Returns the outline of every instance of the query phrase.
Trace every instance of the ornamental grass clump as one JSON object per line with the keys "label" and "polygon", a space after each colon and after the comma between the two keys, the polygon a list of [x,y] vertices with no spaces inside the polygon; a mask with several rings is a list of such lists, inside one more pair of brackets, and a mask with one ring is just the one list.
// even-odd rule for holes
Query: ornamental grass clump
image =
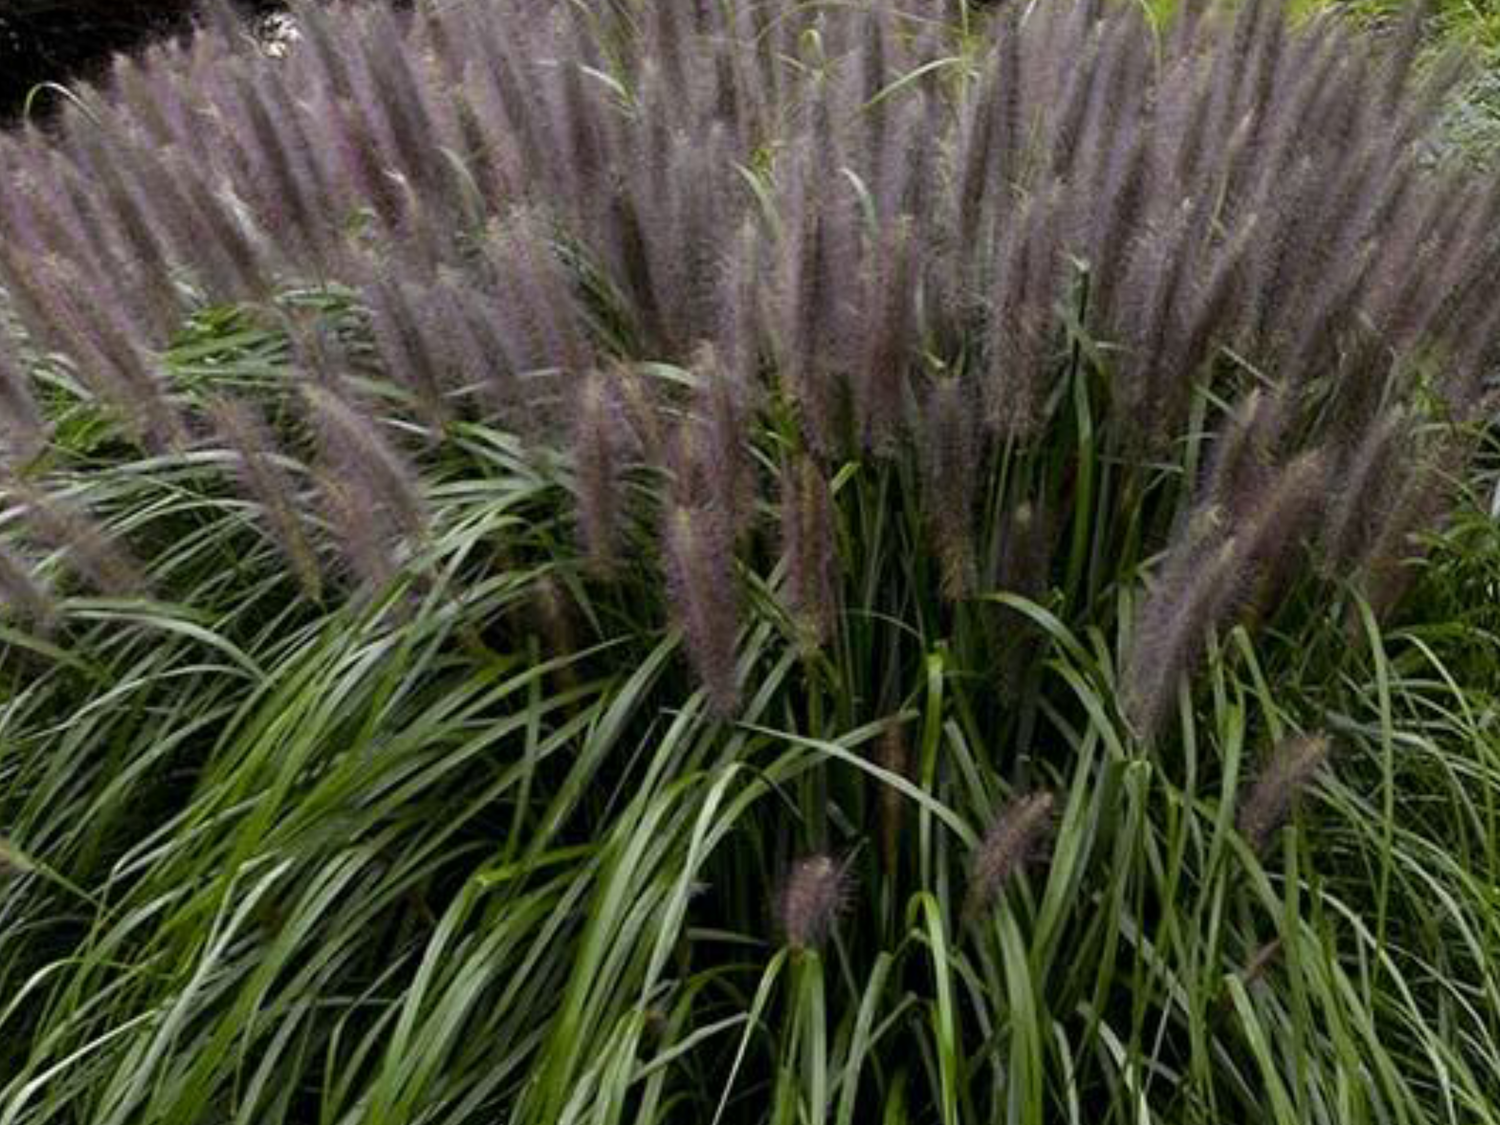
{"label": "ornamental grass clump", "polygon": [[[1084,521],[1092,554],[1121,562],[1091,583],[1129,580],[1157,548],[1168,553],[1123,656],[1126,710],[1148,738],[1209,639],[1261,604],[1304,549],[1378,586],[1419,522],[1387,527],[1416,502],[1339,500],[1330,538],[1312,507],[1284,520],[1276,509],[1370,472],[1427,496],[1431,459],[1389,445],[1395,464],[1374,456],[1395,411],[1412,427],[1452,430],[1477,416],[1500,325],[1482,282],[1496,264],[1500,191],[1474,175],[1430,165],[1421,142],[1457,67],[1412,70],[1408,35],[1388,53],[1326,16],[1292,29],[1272,0],[1180,22],[1157,53],[1144,18],[1122,6],[1054,3],[998,15],[978,47],[947,40],[941,23],[872,4],[837,13],[784,14],[767,5],[688,7],[641,22],[527,5],[443,5],[408,20],[381,10],[298,14],[306,33],[288,59],[269,60],[222,32],[127,63],[49,135],[5,137],[3,278],[30,347],[72,375],[77,400],[118,421],[120,437],[149,451],[212,447],[214,402],[163,362],[185,317],[225,301],[258,308],[295,286],[349,284],[369,334],[354,364],[386,392],[373,415],[319,391],[320,442],[291,446],[294,488],[333,473],[352,499],[386,511],[375,540],[411,534],[421,506],[396,464],[401,443],[431,450],[466,417],[574,449],[581,538],[602,574],[625,528],[675,527],[681,520],[630,513],[634,468],[680,473],[673,450],[698,446],[705,484],[743,551],[759,493],[786,505],[789,603],[819,638],[829,638],[819,511],[809,468],[782,485],[741,453],[756,424],[771,421],[788,464],[899,463],[914,450],[938,586],[950,600],[975,595],[998,523],[1042,474],[1060,522]],[[699,411],[667,385],[645,400],[660,441],[632,439],[611,370],[646,363],[693,373]],[[1229,495],[1182,472],[1236,433],[1235,416],[1259,401],[1257,468]],[[33,388],[6,365],[6,427],[18,458],[48,440]],[[1212,518],[1222,589],[1210,604],[1183,584],[1209,543],[1183,512]],[[1055,449],[1078,448],[1108,475],[1057,477]],[[291,500],[266,529],[292,544]],[[251,396],[296,395],[295,379]]]}
{"label": "ornamental grass clump", "polygon": [[[1369,38],[1333,14],[1293,19],[1278,0],[1184,6],[1170,21],[1123,0],[798,4],[777,0],[447,0],[403,6],[293,4],[297,37],[272,59],[218,6],[191,40],[155,46],[36,126],[0,138],[0,832],[29,858],[0,892],[0,1121],[850,1121],[1437,1122],[1498,1116],[1500,961],[1492,923],[1500,794],[1485,567],[1500,551],[1470,505],[1499,354],[1500,186],[1429,144],[1461,62],[1420,48],[1420,13],[1395,36]],[[1322,742],[1293,740],[1255,774],[1245,760],[1284,729],[1327,730],[1340,743],[1338,775],[1320,778]],[[1245,960],[1267,946],[1283,954],[1251,990]],[[1300,829],[1267,846],[1301,792]]]}

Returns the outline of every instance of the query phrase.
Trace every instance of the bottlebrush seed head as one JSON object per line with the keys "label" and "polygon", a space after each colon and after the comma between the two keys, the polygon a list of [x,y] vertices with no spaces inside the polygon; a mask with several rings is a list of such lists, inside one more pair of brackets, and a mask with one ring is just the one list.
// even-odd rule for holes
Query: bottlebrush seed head
{"label": "bottlebrush seed head", "polygon": [[578,392],[573,437],[573,447],[578,527],[590,564],[598,574],[608,573],[614,565],[621,532],[624,474],[628,463],[628,429],[618,385],[609,373],[595,372],[584,377]]}
{"label": "bottlebrush seed head", "polygon": [[778,919],[788,946],[801,950],[819,949],[831,935],[839,917],[849,907],[851,888],[847,863],[824,853],[804,857],[794,863],[783,884],[777,899]]}
{"label": "bottlebrush seed head", "polygon": [[1293,807],[1297,797],[1310,785],[1327,762],[1330,746],[1328,737],[1320,735],[1300,735],[1283,740],[1275,749],[1260,775],[1242,799],[1237,819],[1240,832],[1255,851],[1262,852]]}
{"label": "bottlebrush seed head", "polygon": [[788,461],[782,468],[781,495],[782,548],[786,564],[786,597],[793,615],[814,645],[826,641],[833,628],[837,607],[837,550],[834,506],[829,484],[816,460],[805,456]]}
{"label": "bottlebrush seed head", "polygon": [[1055,800],[1050,792],[1040,791],[1013,798],[1001,809],[985,836],[974,858],[965,907],[966,916],[975,920],[993,906],[1004,885],[1028,864],[1038,858],[1052,831],[1052,818]]}
{"label": "bottlebrush seed head", "polygon": [[683,631],[690,659],[707,694],[711,708],[720,718],[732,715],[739,702],[736,659],[736,649],[739,618],[739,600],[732,544],[715,514],[709,510],[678,505],[668,509],[664,546],[669,596],[678,625]]}

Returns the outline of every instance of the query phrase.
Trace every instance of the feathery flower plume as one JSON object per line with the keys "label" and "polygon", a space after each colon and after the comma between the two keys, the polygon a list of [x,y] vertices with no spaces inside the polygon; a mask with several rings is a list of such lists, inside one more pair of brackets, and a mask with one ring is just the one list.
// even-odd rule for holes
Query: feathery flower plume
{"label": "feathery flower plume", "polygon": [[986,332],[987,367],[981,387],[984,397],[984,418],[987,429],[1003,436],[1025,438],[1032,436],[1040,418],[1044,374],[1050,346],[1058,260],[1055,196],[1029,199],[1020,214],[1013,216],[1002,238],[996,266],[994,288]]}
{"label": "feathery flower plume", "polygon": [[595,371],[585,376],[579,386],[572,440],[578,523],[581,541],[596,572],[604,575],[612,569],[620,541],[624,477],[631,449],[630,434],[617,379],[606,373]]}
{"label": "feathery flower plume", "polygon": [[980,457],[979,436],[976,423],[976,395],[963,379],[950,378],[939,381],[930,388],[922,435],[924,493],[942,566],[942,592],[950,600],[962,599],[971,592],[974,580],[973,526]]}
{"label": "feathery flower plume", "polygon": [[1324,535],[1326,565],[1334,573],[1349,573],[1374,545],[1384,520],[1393,509],[1396,494],[1409,467],[1408,456],[1414,436],[1409,415],[1397,407],[1383,413],[1340,468]]}
{"label": "feathery flower plume", "polygon": [[229,205],[206,179],[191,174],[175,152],[163,157],[165,175],[179,183],[193,212],[203,223],[206,235],[200,247],[207,246],[211,261],[198,260],[193,264],[200,279],[211,286],[210,295],[226,298],[252,298],[265,292],[269,286],[262,254]]}
{"label": "feathery flower plume", "polygon": [[187,425],[180,411],[168,396],[166,381],[137,340],[132,337],[130,327],[119,319],[115,310],[105,307],[91,309],[83,351],[77,358],[109,369],[123,394],[122,403],[147,445],[158,451],[184,447],[187,443]]}
{"label": "feathery flower plume", "polygon": [[865,156],[873,162],[877,160],[884,149],[888,125],[888,105],[879,96],[890,72],[889,10],[884,0],[871,0],[871,6],[861,20],[861,40],[856,50],[856,61],[858,72],[858,99],[868,138]]}
{"label": "feathery flower plume", "polygon": [[318,259],[323,224],[328,218],[320,213],[319,200],[304,191],[306,176],[295,165],[286,143],[290,130],[296,128],[286,120],[297,116],[289,113],[277,114],[266,98],[276,87],[257,82],[252,74],[241,72],[236,83],[236,121],[243,122],[244,144],[253,146],[254,154],[247,162],[252,168],[255,181],[251,185],[264,223],[272,229],[283,229],[293,236],[281,244],[292,252],[286,256],[299,263],[310,249],[314,260]]}
{"label": "feathery flower plume", "polygon": [[718,359],[712,346],[704,343],[696,353],[694,367],[699,380],[695,422],[708,455],[707,494],[709,502],[725,521],[732,539],[738,539],[754,521],[756,489],[755,466],[747,440],[750,431],[751,415],[746,399],[749,390]]}
{"label": "feathery flower plume", "polygon": [[1038,858],[1050,838],[1055,798],[1049,791],[1037,791],[1014,797],[1004,805],[988,830],[974,857],[964,908],[965,919],[977,920],[993,906],[1006,883],[1026,866]]}
{"label": "feathery flower plume", "polygon": [[[161,83],[155,82],[148,74],[144,59],[125,54],[116,57],[111,75],[113,87],[137,124],[141,127],[150,143],[159,146],[171,144],[177,139],[161,103]],[[155,62],[165,61],[158,56]]]}
{"label": "feathery flower plume", "polygon": [[[121,237],[95,182],[85,172],[56,154],[47,154],[28,168],[25,162],[7,173],[18,181],[15,197],[9,201],[8,232],[18,248],[40,255],[52,255],[98,273],[97,277],[133,276],[132,252]],[[163,295],[141,294],[128,298],[133,317],[156,328],[162,323]]]}
{"label": "feathery flower plume", "polygon": [[1138,434],[1136,440],[1151,448],[1176,433],[1180,414],[1184,412],[1193,383],[1163,366],[1173,331],[1181,284],[1189,262],[1196,223],[1206,217],[1202,209],[1186,202],[1166,219],[1162,230],[1144,239],[1136,260],[1127,288],[1141,297],[1132,319],[1135,323],[1128,360],[1121,373],[1119,397]]}
{"label": "feathery flower plume", "polygon": [[1188,671],[1195,665],[1206,644],[1211,630],[1222,622],[1244,592],[1235,581],[1236,545],[1233,539],[1225,540],[1215,527],[1180,532],[1164,574],[1139,611],[1124,668],[1122,710],[1139,737],[1148,742],[1157,733]]}
{"label": "feathery flower plume", "polygon": [[1421,533],[1436,526],[1451,505],[1456,488],[1454,470],[1466,454],[1461,447],[1450,446],[1439,451],[1411,458],[1405,477],[1382,521],[1378,532],[1360,560],[1358,584],[1362,594],[1378,618],[1384,618],[1416,575],[1415,565],[1426,552],[1419,539]]}
{"label": "feathery flower plume", "polygon": [[984,210],[991,191],[997,118],[1002,104],[999,83],[1011,79],[1010,75],[1002,75],[1000,67],[992,63],[985,66],[975,94],[967,100],[967,112],[960,137],[959,172],[957,179],[957,230],[963,238],[980,238],[978,218]]}
{"label": "feathery flower plume", "polygon": [[3,490],[23,506],[21,521],[23,529],[49,548],[62,551],[68,563],[98,592],[113,597],[130,597],[146,592],[147,582],[138,563],[126,548],[91,516],[63,497],[46,493],[20,481],[9,479],[3,482]]}
{"label": "feathery flower plume", "polygon": [[433,323],[427,330],[437,336],[445,371],[461,395],[477,406],[484,418],[522,429],[528,420],[522,416],[519,388],[502,339],[503,325],[497,323],[486,304],[492,298],[451,274],[443,273],[431,295]]}
{"label": "feathery flower plume", "polygon": [[1095,209],[1096,220],[1089,236],[1090,292],[1095,295],[1098,324],[1112,324],[1122,278],[1130,255],[1134,250],[1141,211],[1152,194],[1150,158],[1150,135],[1142,128],[1121,136],[1115,143],[1105,181],[1105,201]]}
{"label": "feathery flower plume", "polygon": [[426,515],[419,478],[404,456],[380,434],[377,422],[364,410],[329,387],[305,383],[300,387],[317,421],[322,450],[331,470],[345,482],[341,492],[387,512],[394,525],[405,535],[419,538],[426,529]]}
{"label": "feathery flower plume", "polygon": [[789,606],[809,641],[816,645],[827,640],[832,631],[837,607],[836,563],[837,559],[834,505],[828,481],[814,458],[803,456],[786,461],[781,468],[781,527],[782,549],[786,564],[786,595]]}
{"label": "feathery flower plume", "polygon": [[1281,6],[1274,2],[1261,2],[1246,6],[1255,8],[1257,18],[1251,51],[1245,62],[1244,103],[1237,107],[1238,116],[1263,119],[1284,76],[1287,39],[1286,21]]}
{"label": "feathery flower plume", "polygon": [[1237,607],[1242,616],[1264,613],[1274,606],[1291,582],[1305,547],[1312,541],[1325,512],[1332,485],[1331,458],[1322,450],[1311,450],[1291,459],[1271,478],[1255,511],[1245,519],[1236,544],[1235,575],[1245,588]]}
{"label": "feathery flower plume", "polygon": [[256,84],[262,101],[281,128],[281,143],[300,194],[309,210],[308,253],[297,259],[322,274],[343,264],[340,260],[339,225],[347,205],[346,193],[337,185],[335,166],[322,147],[323,136],[318,121],[300,110],[294,99],[296,87],[276,70],[260,70]]}
{"label": "feathery flower plume", "polygon": [[[578,652],[572,600],[565,586],[549,573],[540,577],[535,585],[531,608],[540,634],[546,641],[550,655],[555,658],[568,656]],[[564,679],[572,679],[570,669]]]}
{"label": "feathery flower plume", "polygon": [[[440,431],[450,417],[444,399],[445,383],[444,340],[434,340],[430,331],[431,317],[424,317],[419,306],[424,299],[417,294],[414,286],[389,278],[372,277],[362,291],[371,312],[371,322],[383,364],[388,374],[400,385],[410,390],[419,411],[430,427]],[[424,295],[430,300],[431,286]]]}
{"label": "feathery flower plume", "polygon": [[993,63],[996,69],[994,137],[993,142],[1001,183],[1010,186],[1020,181],[1023,175],[1024,147],[1023,93],[1021,13],[1021,5],[1007,4],[1001,12],[996,30],[996,50]]}
{"label": "feathery flower plume", "polygon": [[584,60],[560,66],[556,76],[554,101],[557,105],[555,112],[560,120],[554,127],[555,134],[566,146],[568,177],[578,184],[598,183],[605,175],[609,134],[602,126],[595,98],[584,69],[587,64]]}
{"label": "feathery flower plume", "polygon": [[322,501],[321,512],[342,550],[343,557],[357,578],[372,592],[386,589],[398,574],[399,562],[391,546],[395,535],[387,514],[369,502],[358,482],[345,478],[341,472],[326,465],[314,467],[313,474]]}
{"label": "feathery flower plume", "polygon": [[46,445],[50,436],[50,426],[44,418],[27,377],[4,340],[0,338],[0,432],[4,437],[7,451],[15,463],[31,461]]}
{"label": "feathery flower plume", "polygon": [[[236,274],[236,263],[232,248],[202,212],[186,183],[194,174],[183,167],[176,152],[163,153],[160,160],[144,163],[140,170],[144,188],[150,198],[153,213],[176,260],[190,263],[183,272],[212,302],[249,295],[250,289]],[[86,206],[89,189],[88,184],[75,184],[71,190],[76,205],[81,209]]]}
{"label": "feathery flower plume", "polygon": [[348,100],[354,96],[353,81],[345,55],[339,49],[336,37],[337,33],[322,5],[301,4],[298,13],[298,24],[304,40],[311,48],[310,57],[318,69],[317,76],[336,99]]}
{"label": "feathery flower plume", "polygon": [[795,233],[795,244],[788,256],[794,271],[782,303],[781,345],[787,386],[802,415],[804,429],[817,450],[827,451],[837,447],[836,429],[840,374],[829,367],[828,336],[841,320],[835,309],[837,283],[833,264],[834,252],[830,218],[822,201],[811,197],[808,187]]}
{"label": "feathery flower plume", "polygon": [[697,416],[688,416],[675,427],[665,450],[665,465],[670,475],[669,502],[681,506],[703,509],[728,526],[725,512],[716,505],[712,479],[716,472],[716,457],[704,425]]}
{"label": "feathery flower plume", "polygon": [[[1099,54],[1100,45],[1097,35],[1089,34],[1078,46],[1081,56],[1067,67],[1067,79],[1060,91],[1057,114],[1052,121],[1048,137],[1048,170],[1053,177],[1061,177],[1072,170],[1078,151],[1098,75],[1108,73],[1108,65],[1101,65]],[[1106,56],[1105,63],[1114,61]]]}
{"label": "feathery flower plume", "polygon": [[497,299],[513,306],[517,331],[507,334],[512,365],[519,373],[546,370],[581,373],[592,367],[593,353],[584,329],[583,312],[548,231],[544,217],[536,211],[511,212],[480,248],[484,266],[498,282]]}
{"label": "feathery flower plume", "polygon": [[721,297],[719,304],[722,322],[716,334],[718,357],[743,394],[761,383],[762,334],[766,319],[763,308],[764,294],[768,288],[764,234],[753,217],[747,216],[740,221],[721,276]]}
{"label": "feathery flower plume", "polygon": [[848,908],[851,892],[848,864],[829,855],[820,853],[800,858],[792,866],[777,896],[777,911],[779,924],[788,945],[797,950],[817,950],[829,939],[840,915]]}
{"label": "feathery flower plume", "polygon": [[867,277],[866,320],[861,332],[865,343],[856,390],[863,443],[879,452],[889,452],[897,440],[904,411],[909,355],[915,342],[912,331],[915,311],[913,297],[912,221],[904,216],[892,221],[880,234]]}
{"label": "feathery flower plume", "polygon": [[1054,161],[1059,175],[1079,175],[1098,186],[1106,184],[1099,177],[1112,171],[1108,155],[1121,133],[1150,123],[1124,124],[1134,118],[1147,116],[1141,112],[1140,99],[1146,85],[1142,80],[1150,50],[1139,22],[1123,11],[1115,19],[1096,25],[1098,50],[1082,81],[1078,107],[1063,111],[1063,116],[1073,115],[1065,153],[1054,145]]}
{"label": "feathery flower plume", "polygon": [[116,319],[123,313],[96,296],[76,265],[56,258],[34,258],[22,252],[9,252],[0,241],[0,279],[17,310],[23,313],[29,335],[40,347],[60,352],[70,360],[81,382],[109,406],[117,410],[135,440],[160,450],[182,442],[186,430],[127,324]]}
{"label": "feathery flower plume", "polygon": [[122,234],[132,253],[137,284],[146,286],[164,299],[171,296],[170,269],[166,254],[139,196],[139,186],[134,182],[130,170],[132,153],[119,151],[116,142],[105,136],[102,130],[88,123],[79,123],[71,134],[76,164],[100,185],[100,199],[107,200],[116,227]]}
{"label": "feathery flower plume", "polygon": [[1217,505],[1232,517],[1248,514],[1263,491],[1272,468],[1285,421],[1283,400],[1256,387],[1242,401],[1213,445],[1203,493],[1206,502]]}
{"label": "feathery flower plume", "polygon": [[320,77],[324,87],[317,102],[317,117],[309,126],[311,134],[320,139],[325,156],[333,165],[329,170],[331,178],[341,181],[350,198],[370,207],[386,228],[393,228],[399,216],[400,197],[396,182],[387,172],[377,139],[357,105],[352,90],[346,88],[352,79],[325,19],[310,12],[303,25],[314,56],[323,68]]}
{"label": "feathery flower plume", "polygon": [[[1174,90],[1177,96],[1163,107],[1164,134],[1171,138],[1176,147],[1171,164],[1172,182],[1185,185],[1197,182],[1201,170],[1200,160],[1210,139],[1206,135],[1209,124],[1212,101],[1209,91],[1212,70],[1204,67],[1199,56],[1190,55],[1179,63],[1182,69]],[[1179,26],[1189,21],[1181,14],[1178,18]]]}
{"label": "feathery flower plume", "polygon": [[24,622],[44,627],[53,617],[55,610],[51,597],[34,574],[29,563],[3,544],[0,544],[0,606],[9,609]]}
{"label": "feathery flower plume", "polygon": [[1241,801],[1237,819],[1238,829],[1255,852],[1263,852],[1276,830],[1284,821],[1299,794],[1306,789],[1323,767],[1329,755],[1329,739],[1322,735],[1299,735],[1283,740],[1275,749],[1260,775]]}
{"label": "feathery flower plume", "polygon": [[1141,608],[1126,665],[1124,711],[1142,739],[1153,738],[1184,679],[1201,658],[1211,633],[1238,618],[1267,612],[1287,586],[1301,552],[1313,535],[1327,501],[1330,484],[1330,460],[1322,450],[1301,454],[1267,477],[1249,512],[1233,514],[1212,503],[1200,505],[1178,536],[1162,577]]}
{"label": "feathery flower plume", "polygon": [[220,436],[234,452],[237,472],[243,488],[259,505],[268,530],[295,574],[305,594],[315,601],[321,598],[321,578],[316,555],[305,533],[302,519],[296,507],[297,488],[290,475],[279,462],[275,439],[252,407],[245,403],[221,397],[209,403],[208,411]]}
{"label": "feathery flower plume", "polygon": [[283,313],[282,320],[291,347],[294,364],[311,379],[314,384],[340,394],[349,394],[349,377],[353,370],[353,358],[349,349],[330,320],[309,310],[291,310]]}
{"label": "feathery flower plume", "polygon": [[402,50],[404,38],[387,6],[376,7],[366,34],[344,49],[358,52],[360,64],[354,72],[362,107],[370,120],[380,125],[394,158],[393,170],[412,183],[435,190],[439,170],[444,166],[442,155],[432,147],[437,134],[421,94],[420,62],[414,51]]}
{"label": "feathery flower plume", "polygon": [[730,716],[738,705],[739,695],[736,661],[739,602],[732,546],[712,512],[676,505],[667,512],[664,550],[669,596],[678,625],[682,629],[692,663],[706,691],[712,709],[720,718]]}
{"label": "feathery flower plume", "polygon": [[1205,363],[1213,359],[1217,347],[1232,340],[1240,329],[1241,313],[1235,303],[1243,295],[1251,243],[1259,228],[1257,217],[1251,214],[1228,240],[1218,247],[1208,274],[1196,291],[1185,299],[1185,309],[1180,315],[1181,326],[1174,338],[1167,365],[1183,380],[1198,378]]}
{"label": "feathery flower plume", "polygon": [[197,17],[204,35],[217,41],[216,46],[226,49],[241,48],[249,33],[249,29],[240,13],[229,0],[197,0],[195,5]]}

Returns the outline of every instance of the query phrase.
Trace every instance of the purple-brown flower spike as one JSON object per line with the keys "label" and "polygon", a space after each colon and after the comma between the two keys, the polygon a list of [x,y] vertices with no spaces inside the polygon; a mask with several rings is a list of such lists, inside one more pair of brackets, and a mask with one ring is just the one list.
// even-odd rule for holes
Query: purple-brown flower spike
{"label": "purple-brown flower spike", "polygon": [[777,903],[778,920],[788,945],[796,950],[816,950],[827,942],[840,916],[849,906],[850,884],[847,864],[825,853],[817,853],[800,859],[794,863],[779,893]]}
{"label": "purple-brown flower spike", "polygon": [[1299,735],[1284,740],[1276,747],[1262,772],[1242,800],[1237,820],[1240,831],[1255,852],[1262,852],[1291,810],[1298,796],[1312,783],[1328,759],[1330,747],[1328,737],[1321,735]]}
{"label": "purple-brown flower spike", "polygon": [[275,439],[252,406],[235,400],[221,399],[209,403],[209,412],[220,437],[235,455],[237,475],[243,488],[259,506],[268,531],[294,572],[304,592],[315,601],[321,598],[321,578],[316,555],[309,541],[296,501],[297,489],[289,473],[279,462]]}
{"label": "purple-brown flower spike", "polygon": [[53,617],[54,607],[51,596],[33,572],[30,563],[0,543],[0,607],[17,615],[26,623],[44,626]]}
{"label": "purple-brown flower spike", "polygon": [[781,497],[782,548],[786,564],[786,598],[797,623],[815,645],[827,640],[833,629],[837,608],[837,551],[834,506],[829,483],[814,457],[804,456],[786,463],[782,468]]}
{"label": "purple-brown flower spike", "polygon": [[572,439],[579,535],[592,568],[599,574],[607,574],[614,565],[620,537],[623,501],[623,480],[629,449],[629,430],[619,386],[611,375],[596,371],[586,376],[579,387]]}
{"label": "purple-brown flower spike", "polygon": [[739,603],[732,545],[724,534],[722,522],[709,510],[676,505],[668,511],[664,546],[669,596],[677,622],[684,635],[690,660],[706,692],[713,711],[722,718],[731,715],[739,703],[736,660]]}
{"label": "purple-brown flower spike", "polygon": [[1050,792],[1040,791],[1013,798],[1003,807],[986,834],[974,859],[964,911],[969,920],[976,919],[993,906],[1005,884],[1028,864],[1039,857],[1052,831],[1052,818],[1055,800]]}

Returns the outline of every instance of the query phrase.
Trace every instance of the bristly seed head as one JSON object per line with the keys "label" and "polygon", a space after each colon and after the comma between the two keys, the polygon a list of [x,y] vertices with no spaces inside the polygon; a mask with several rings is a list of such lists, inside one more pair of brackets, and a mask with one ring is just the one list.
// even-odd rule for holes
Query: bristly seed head
{"label": "bristly seed head", "polygon": [[817,645],[827,640],[833,628],[837,609],[837,551],[834,505],[828,481],[814,458],[805,456],[783,464],[781,505],[782,547],[787,569],[786,585],[788,604],[807,640]]}
{"label": "bristly seed head", "polygon": [[1300,735],[1283,740],[1275,749],[1259,777],[1242,800],[1237,820],[1240,832],[1255,851],[1262,852],[1279,826],[1283,823],[1300,793],[1313,781],[1328,759],[1330,747],[1328,737],[1321,735]]}
{"label": "bristly seed head", "polygon": [[798,860],[787,875],[777,900],[779,922],[788,945],[797,950],[816,950],[828,940],[839,917],[849,904],[850,886],[847,863],[820,852]]}
{"label": "bristly seed head", "polygon": [[92,516],[68,499],[47,493],[20,481],[5,480],[3,488],[24,506],[22,522],[25,530],[49,547],[63,551],[70,565],[98,592],[116,597],[128,597],[142,594],[147,588],[147,580],[138,562],[124,545]]}
{"label": "bristly seed head", "polygon": [[[636,455],[678,472],[666,506],[689,512],[690,533],[668,517],[657,534],[669,569],[732,574],[758,501],[758,449],[791,461],[780,477],[788,599],[806,637],[827,639],[838,611],[841,562],[828,480],[847,453],[904,490],[914,463],[925,521],[950,601],[994,575],[1021,591],[1044,589],[1052,528],[1094,537],[1069,558],[1109,561],[1129,532],[1074,507],[1090,495],[1072,444],[1084,419],[1115,480],[1147,509],[1141,528],[1162,528],[1199,435],[1187,432],[1194,402],[1234,401],[1250,381],[1272,389],[1219,444],[1206,499],[1221,521],[1213,536],[1173,540],[1126,665],[1143,726],[1159,721],[1214,628],[1269,605],[1302,557],[1299,531],[1324,513],[1315,495],[1338,481],[1324,573],[1354,572],[1379,610],[1406,588],[1411,537],[1440,519],[1445,497],[1401,434],[1432,431],[1446,475],[1464,468],[1449,420],[1468,417],[1500,352],[1500,319],[1484,283],[1500,269],[1500,193],[1464,167],[1433,167],[1423,138],[1460,73],[1450,65],[1416,66],[1417,19],[1390,45],[1333,20],[1296,22],[1282,0],[1187,5],[1175,34],[1158,38],[1134,5],[1098,0],[1011,0],[961,45],[976,73],[955,75],[953,27],[868,0],[835,6],[655,0],[642,20],[626,5],[434,4],[413,20],[304,7],[302,47],[280,62],[238,48],[226,4],[218,32],[119,68],[115,87],[60,110],[56,129],[0,133],[0,332],[51,369],[35,388],[0,361],[0,466],[14,471],[47,446],[45,414],[73,396],[109,408],[136,445],[179,455],[218,376],[169,345],[198,311],[234,302],[274,307],[313,293],[366,306],[346,364],[294,360],[295,380],[266,380],[266,399],[295,397],[296,379],[316,385],[329,515],[369,575],[410,562],[395,546],[423,528],[422,489],[396,438],[419,430],[468,448],[457,410],[485,388],[486,427],[539,447],[573,446],[578,524],[596,564],[620,546],[621,472]],[[723,668],[722,607],[687,592],[678,584],[696,665]],[[245,458],[241,482],[275,518],[273,463]],[[1003,497],[1037,499],[1039,536],[995,532],[1028,520]],[[671,372],[704,373],[696,397]]]}
{"label": "bristly seed head", "polygon": [[579,388],[573,432],[573,448],[578,523],[581,539],[592,567],[597,574],[608,574],[613,567],[622,531],[623,481],[629,449],[629,430],[616,378],[600,371],[587,375]]}
{"label": "bristly seed head", "polygon": [[1051,792],[1039,791],[1013,798],[1001,809],[984,838],[974,859],[964,911],[967,918],[976,919],[992,906],[1006,883],[1029,863],[1038,858],[1051,833],[1055,800]]}
{"label": "bristly seed head", "polygon": [[52,617],[55,609],[50,595],[33,573],[30,564],[0,543],[0,606],[10,610],[28,624],[45,625]]}
{"label": "bristly seed head", "polygon": [[682,629],[691,661],[708,695],[710,705],[715,714],[725,718],[733,713],[739,700],[736,652],[739,617],[739,598],[732,546],[721,520],[710,510],[679,505],[668,509],[664,545],[669,596],[678,625]]}

